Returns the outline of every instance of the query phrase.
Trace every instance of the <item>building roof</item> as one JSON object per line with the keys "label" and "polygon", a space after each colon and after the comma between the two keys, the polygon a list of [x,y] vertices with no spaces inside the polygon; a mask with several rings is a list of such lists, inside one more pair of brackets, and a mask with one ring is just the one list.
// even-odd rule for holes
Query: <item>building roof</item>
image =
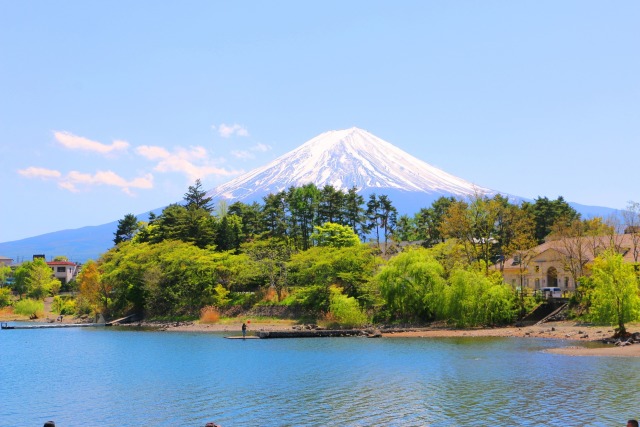
{"label": "building roof", "polygon": [[53,266],[77,266],[77,264],[73,262],[67,261],[51,261],[46,263],[48,264],[46,265]]}

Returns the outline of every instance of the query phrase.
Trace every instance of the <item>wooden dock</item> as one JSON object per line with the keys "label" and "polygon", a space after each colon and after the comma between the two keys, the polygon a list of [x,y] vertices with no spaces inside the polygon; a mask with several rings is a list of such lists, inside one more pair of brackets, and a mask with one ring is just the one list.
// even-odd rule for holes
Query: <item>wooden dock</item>
{"label": "wooden dock", "polygon": [[8,325],[8,323],[0,323],[0,329],[5,329],[9,330],[16,329],[47,329],[66,328],[89,327],[103,327],[107,325],[104,323],[84,323],[76,324],[68,323],[70,324],[58,323],[45,324],[25,325]]}
{"label": "wooden dock", "polygon": [[285,338],[309,338],[332,337],[367,337],[371,338],[376,337],[381,337],[380,331],[356,329],[340,330],[310,329],[312,330],[271,331],[258,331],[257,333],[258,337],[262,339]]}
{"label": "wooden dock", "polygon": [[234,339],[238,340],[251,339],[260,339],[260,337],[251,335],[253,336],[248,336],[244,337],[240,336],[226,336],[223,338],[228,339]]}

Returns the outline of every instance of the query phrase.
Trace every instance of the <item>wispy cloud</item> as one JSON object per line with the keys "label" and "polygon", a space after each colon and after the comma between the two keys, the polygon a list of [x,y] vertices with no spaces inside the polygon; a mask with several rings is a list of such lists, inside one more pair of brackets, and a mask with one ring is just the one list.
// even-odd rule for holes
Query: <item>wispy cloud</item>
{"label": "wispy cloud", "polygon": [[232,150],[230,154],[237,158],[245,160],[255,158],[255,154],[251,152],[246,150]]}
{"label": "wispy cloud", "polygon": [[273,148],[270,146],[265,144],[259,143],[250,149],[253,151],[262,152],[266,152],[271,150]]}
{"label": "wispy cloud", "polygon": [[272,147],[265,144],[259,143],[247,150],[232,150],[230,154],[237,158],[245,160],[248,159],[252,159],[256,157],[255,152],[266,152],[272,149]]}
{"label": "wispy cloud", "polygon": [[242,126],[238,124],[228,125],[223,123],[218,126],[212,126],[213,129],[217,129],[220,136],[224,138],[228,138],[234,135],[239,136],[245,137],[249,136],[248,130]]}
{"label": "wispy cloud", "polygon": [[91,186],[102,185],[118,187],[122,189],[126,194],[133,195],[132,189],[149,189],[153,188],[153,176],[150,174],[146,174],[128,181],[112,171],[99,171],[94,174],[83,173],[76,171],[72,171],[59,181],[59,186],[70,191],[75,192],[79,191],[79,186]]}
{"label": "wispy cloud", "polygon": [[112,186],[121,188],[126,194],[133,195],[132,189],[149,189],[153,188],[153,178],[152,174],[146,174],[128,181],[112,171],[99,171],[94,174],[72,171],[65,175],[59,171],[50,169],[34,167],[29,167],[25,169],[18,170],[19,174],[28,178],[32,178],[57,181],[58,186],[72,192],[79,192],[81,187],[90,187],[100,185]]}
{"label": "wispy cloud", "polygon": [[61,131],[54,131],[54,137],[60,144],[69,149],[76,150],[80,150],[96,152],[102,154],[110,154],[117,151],[126,151],[129,146],[128,142],[120,140],[115,140],[110,144],[105,144],[83,137],[75,135],[69,132]]}
{"label": "wispy cloud", "polygon": [[188,148],[178,147],[171,152],[161,147],[153,146],[141,146],[136,149],[136,153],[150,160],[158,162],[154,168],[155,171],[164,173],[171,172],[178,172],[186,175],[190,181],[194,181],[199,178],[202,179],[210,175],[223,176],[233,176],[243,172],[236,170],[230,170],[216,166],[210,158],[206,149],[200,146],[193,146]]}
{"label": "wispy cloud", "polygon": [[52,179],[56,179],[61,177],[62,175],[60,171],[50,169],[34,167],[27,167],[29,168],[18,170],[19,174],[28,178]]}

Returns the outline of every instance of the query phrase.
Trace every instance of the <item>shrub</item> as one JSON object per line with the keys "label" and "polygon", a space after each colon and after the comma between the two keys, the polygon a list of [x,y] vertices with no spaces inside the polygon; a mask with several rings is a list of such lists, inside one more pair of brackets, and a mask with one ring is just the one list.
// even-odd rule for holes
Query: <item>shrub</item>
{"label": "shrub", "polygon": [[65,299],[59,296],[55,296],[53,299],[52,305],[51,307],[53,312],[63,315],[70,315],[75,314],[75,307],[76,305],[74,300],[70,299]]}
{"label": "shrub", "polygon": [[74,303],[75,309],[75,314],[80,315],[89,315],[93,313],[93,310],[90,302],[85,296],[79,295],[76,299]]}
{"label": "shrub", "polygon": [[200,314],[200,323],[214,323],[218,322],[220,318],[220,314],[217,308],[213,306],[206,306],[201,309]]}
{"label": "shrub", "polygon": [[5,307],[11,305],[12,299],[12,293],[10,289],[5,287],[1,288],[0,289],[0,308]]}
{"label": "shrub", "polygon": [[18,314],[36,318],[43,315],[44,309],[44,304],[42,301],[38,301],[31,299],[22,299],[24,300],[17,301],[14,306],[14,313]]}
{"label": "shrub", "polygon": [[330,317],[342,326],[351,327],[361,327],[368,323],[368,319],[366,314],[362,312],[355,298],[344,295],[341,288],[332,286],[330,289],[331,294],[330,299]]}

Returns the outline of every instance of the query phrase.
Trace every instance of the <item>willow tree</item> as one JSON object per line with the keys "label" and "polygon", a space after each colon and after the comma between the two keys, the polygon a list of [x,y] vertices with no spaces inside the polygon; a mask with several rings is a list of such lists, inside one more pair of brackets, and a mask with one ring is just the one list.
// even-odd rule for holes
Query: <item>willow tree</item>
{"label": "willow tree", "polygon": [[515,294],[512,288],[477,271],[460,269],[453,272],[444,291],[445,299],[442,309],[442,317],[459,327],[468,327],[472,326],[506,324],[511,322],[514,318]]}
{"label": "willow tree", "polygon": [[376,277],[380,292],[389,310],[396,318],[404,320],[431,320],[435,319],[441,307],[442,298],[445,282],[443,278],[444,268],[424,247],[403,252],[392,258]]}
{"label": "willow tree", "polygon": [[611,250],[607,250],[595,259],[593,263],[591,281],[593,287],[591,299],[590,315],[593,321],[617,325],[617,335],[622,336],[626,334],[626,323],[640,319],[640,300],[638,284],[638,280],[632,264],[625,262],[621,254]]}

